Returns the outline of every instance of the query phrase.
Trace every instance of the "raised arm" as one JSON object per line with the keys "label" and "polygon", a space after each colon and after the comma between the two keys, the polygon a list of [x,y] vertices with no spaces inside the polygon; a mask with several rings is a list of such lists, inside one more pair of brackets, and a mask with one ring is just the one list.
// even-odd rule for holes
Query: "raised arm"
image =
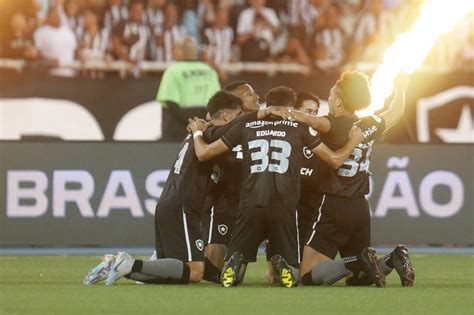
{"label": "raised arm", "polygon": [[349,157],[353,150],[363,139],[362,132],[360,128],[353,126],[349,134],[349,139],[347,143],[341,148],[334,152],[324,144],[322,143],[313,149],[312,148],[312,152],[317,155],[320,159],[326,163],[334,169],[338,169]]}
{"label": "raised arm", "polygon": [[187,126],[193,133],[195,153],[199,161],[208,161],[230,150],[229,149],[222,139],[220,139],[209,144],[206,143],[203,138],[203,130],[201,130],[199,124],[193,121]]}
{"label": "raised arm", "polygon": [[389,129],[395,125],[403,116],[405,108],[406,100],[406,90],[409,80],[409,76],[405,74],[401,74],[395,79],[394,95],[392,100],[389,106],[388,110],[378,115],[383,118],[385,122],[385,131]]}
{"label": "raised arm", "polygon": [[309,114],[296,110],[286,107],[268,107],[268,113],[273,116],[276,116],[293,121],[297,121],[306,124],[321,133],[328,133],[331,128],[331,124],[328,118],[324,117],[321,117]]}

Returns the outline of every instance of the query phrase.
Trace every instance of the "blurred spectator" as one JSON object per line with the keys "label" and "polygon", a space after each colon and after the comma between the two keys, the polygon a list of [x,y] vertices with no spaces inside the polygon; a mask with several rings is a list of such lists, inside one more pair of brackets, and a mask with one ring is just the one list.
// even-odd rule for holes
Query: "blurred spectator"
{"label": "blurred spectator", "polygon": [[327,0],[311,0],[305,19],[306,23],[306,29],[309,34],[313,34],[319,30],[322,26],[321,24],[321,20],[322,14],[328,5],[329,1]]}
{"label": "blurred spectator", "polygon": [[300,40],[296,37],[290,37],[287,42],[284,52],[277,56],[276,61],[283,63],[298,63],[306,66],[310,68],[312,65],[311,60],[303,46]]}
{"label": "blurred spectator", "polygon": [[361,8],[359,0],[343,0],[337,2],[339,7],[340,17],[340,23],[341,27],[348,38],[352,38],[357,21],[360,16]]}
{"label": "blurred spectator", "polygon": [[33,38],[31,32],[29,32],[26,18],[24,14],[18,12],[12,15],[10,21],[10,30],[6,32],[7,36],[2,45],[3,49],[2,57],[6,58],[19,59],[35,59],[39,57],[38,50],[34,46]]}
{"label": "blurred spectator", "polygon": [[210,61],[216,64],[229,63],[232,58],[232,46],[234,39],[234,34],[232,28],[228,24],[228,12],[226,8],[218,8],[215,14],[215,18],[212,27],[209,27],[204,30],[203,46],[204,48],[205,60]]}
{"label": "blurred spectator", "polygon": [[353,50],[354,56],[357,60],[374,61],[374,62],[381,61],[385,48],[391,43],[394,36],[394,17],[388,10],[384,10],[383,4],[383,0],[371,0],[369,3],[369,10],[363,14],[358,22],[353,38],[354,44]]}
{"label": "blurred spectator", "polygon": [[122,0],[109,0],[109,7],[106,13],[105,14],[104,21],[104,25],[107,29],[111,30],[117,25],[121,22],[126,21],[128,18],[128,12],[127,7],[123,4]]}
{"label": "blurred spectator", "polygon": [[182,21],[187,33],[195,39],[198,46],[200,42],[200,23],[197,11],[198,1],[196,0],[183,0],[182,9]]}
{"label": "blurred spectator", "polygon": [[152,46],[152,59],[158,61],[173,61],[173,47],[176,42],[180,42],[184,38],[186,34],[186,30],[184,26],[178,23],[178,8],[175,3],[171,2],[166,4],[164,14],[165,14],[164,21],[162,27],[156,27],[154,31],[155,40]]}
{"label": "blurred spectator", "polygon": [[129,3],[128,12],[129,19],[121,22],[114,27],[112,33],[112,48],[115,58],[129,62],[136,65],[145,58],[147,50],[150,34],[149,28],[141,21],[145,11],[144,4],[139,1]]}
{"label": "blurred spectator", "polygon": [[77,36],[80,29],[83,23],[83,18],[79,15],[80,11],[80,7],[78,1],[76,0],[65,0],[62,12],[63,23],[65,23],[76,35]]}
{"label": "blurred spectator", "polygon": [[79,55],[82,61],[86,62],[95,61],[104,61],[106,55],[106,51],[108,47],[109,37],[109,31],[105,28],[101,29],[99,22],[99,17],[96,12],[90,9],[84,10],[84,25],[82,30],[79,34],[79,46],[80,50]]}
{"label": "blurred spectator", "polygon": [[239,17],[237,31],[237,41],[240,45],[241,49],[241,56],[243,61],[266,61],[270,55],[271,47],[274,43],[275,37],[279,32],[280,22],[274,10],[270,8],[265,7],[266,0],[250,0],[251,7],[242,11]]}
{"label": "blurred spectator", "polygon": [[149,0],[148,5],[146,12],[146,22],[150,27],[152,30],[156,28],[161,28],[163,24],[164,20],[164,9],[166,4],[166,0]]}
{"label": "blurred spectator", "polygon": [[320,69],[327,71],[338,69],[342,65],[346,58],[345,48],[346,50],[346,37],[340,25],[338,6],[330,5],[322,14],[320,25],[320,29],[314,34],[313,53],[313,57],[315,61],[315,65]]}
{"label": "blurred spectator", "polygon": [[216,16],[216,11],[219,9],[225,9],[229,11],[231,7],[229,0],[204,0],[199,2],[197,11],[200,20],[200,24],[203,29],[213,26]]}
{"label": "blurred spectator", "polygon": [[[69,27],[61,25],[60,15],[58,7],[51,7],[48,11],[46,19],[46,24],[36,30],[34,34],[34,43],[43,58],[54,61],[58,64],[65,64],[74,62],[75,51],[77,47],[76,37]],[[63,76],[74,76],[75,72],[73,69],[67,68],[52,69],[50,73],[54,75]]]}

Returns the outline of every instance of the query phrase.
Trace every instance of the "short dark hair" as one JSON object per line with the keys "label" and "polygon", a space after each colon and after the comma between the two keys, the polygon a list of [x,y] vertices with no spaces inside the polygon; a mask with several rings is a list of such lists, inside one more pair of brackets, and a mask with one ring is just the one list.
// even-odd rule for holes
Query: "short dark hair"
{"label": "short dark hair", "polygon": [[358,71],[348,71],[343,73],[336,83],[339,90],[339,94],[342,101],[343,106],[351,112],[353,113],[366,108],[370,105],[371,97],[368,78],[366,74]]}
{"label": "short dark hair", "polygon": [[293,89],[285,86],[281,86],[270,89],[265,96],[266,104],[268,106],[274,106],[293,107],[296,102],[296,94]]}
{"label": "short dark hair", "polygon": [[307,92],[302,91],[297,94],[297,97],[295,107],[297,109],[301,108],[301,105],[302,107],[304,101],[311,100],[317,103],[318,109],[321,103],[320,99],[315,94]]}
{"label": "short dark hair", "polygon": [[228,84],[224,87],[224,90],[227,91],[232,92],[244,85],[248,84],[248,82],[244,81],[235,81]]}
{"label": "short dark hair", "polygon": [[243,104],[240,98],[235,96],[228,91],[220,90],[213,95],[208,102],[207,106],[207,110],[212,117],[217,113],[224,110],[236,110],[234,109],[242,108]]}

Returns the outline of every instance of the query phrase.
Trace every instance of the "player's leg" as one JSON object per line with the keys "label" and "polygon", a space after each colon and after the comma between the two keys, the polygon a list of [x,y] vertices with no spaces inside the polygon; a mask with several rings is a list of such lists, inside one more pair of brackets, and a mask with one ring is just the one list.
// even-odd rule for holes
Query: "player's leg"
{"label": "player's leg", "polygon": [[246,266],[250,261],[255,263],[259,245],[265,238],[264,234],[263,209],[257,207],[244,209],[240,212],[241,214],[235,224],[235,228],[231,236],[226,257],[226,262],[222,270],[221,277],[221,284],[225,287],[231,287],[241,283],[245,274]]}
{"label": "player's leg", "polygon": [[359,227],[361,219],[361,213],[357,211],[353,211],[354,206],[351,202],[351,199],[325,195],[320,206],[318,216],[312,227],[312,231],[306,245],[303,256],[303,262],[301,265],[302,282],[306,285],[329,285],[338,281],[353,272],[364,270],[373,273],[376,268],[376,261],[375,252],[369,248],[365,249],[356,256],[345,257],[340,260],[334,260],[338,250],[344,246],[350,239],[353,230]]}
{"label": "player's leg", "polygon": [[266,211],[266,220],[268,228],[268,238],[271,245],[271,250],[272,254],[271,261],[277,278],[282,286],[289,287],[293,287],[297,285],[299,274],[298,268],[300,261],[300,250],[298,224],[298,213],[296,209],[278,208],[273,208]]}
{"label": "player's leg", "polygon": [[272,257],[277,254],[272,249],[271,243],[267,240],[266,239],[265,246],[265,250],[267,265],[266,277],[267,281],[271,284],[277,284],[280,282],[278,278],[272,263],[271,260]]}
{"label": "player's leg", "polygon": [[205,248],[205,269],[203,279],[213,282],[220,283],[220,274],[224,265],[226,249],[230,239],[234,223],[234,219],[231,214],[212,207],[210,208],[209,215],[205,217],[203,224],[204,231],[207,231],[206,240],[207,238],[207,244]]}
{"label": "player's leg", "polygon": [[[126,276],[131,279],[148,283],[181,283],[198,282],[202,279],[204,271],[204,259],[203,248],[204,244],[201,238],[200,219],[195,213],[191,212],[187,213],[180,205],[173,207],[167,204],[158,206],[156,212],[158,237],[164,258],[151,261],[146,261],[136,260],[130,273]],[[155,277],[153,279],[142,280],[147,276]]]}
{"label": "player's leg", "polygon": [[[347,285],[369,285],[374,283],[381,288],[385,285],[385,276],[380,268],[375,255],[375,251],[369,247],[371,243],[370,209],[367,200],[362,197],[354,197],[347,200],[347,205],[340,209],[341,217],[346,218],[345,222],[346,228],[352,227],[349,240],[340,248],[340,252],[342,259],[350,263],[347,264],[352,273],[347,276],[346,281]],[[340,205],[343,206],[343,200]]]}
{"label": "player's leg", "polygon": [[399,245],[394,248],[392,252],[378,259],[378,264],[385,275],[387,275],[394,269],[396,270],[399,276],[401,281],[401,285],[405,287],[409,287],[413,286],[415,279],[415,270],[411,261],[407,247],[403,245]]}

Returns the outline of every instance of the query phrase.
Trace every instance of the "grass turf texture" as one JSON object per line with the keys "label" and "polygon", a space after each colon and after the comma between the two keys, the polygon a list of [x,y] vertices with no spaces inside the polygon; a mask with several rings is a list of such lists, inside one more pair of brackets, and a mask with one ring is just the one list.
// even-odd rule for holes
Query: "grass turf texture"
{"label": "grass turf texture", "polygon": [[95,256],[24,256],[16,257],[0,256],[0,314],[264,314],[401,314],[473,314],[474,306],[474,255],[430,255],[412,255],[417,274],[415,288],[400,288],[398,275],[394,272],[387,277],[387,287],[383,289],[372,287],[346,287],[343,281],[331,287],[300,287],[292,289],[271,286],[266,283],[264,276],[266,265],[261,255],[258,262],[249,266],[244,285],[239,287],[226,289],[207,282],[195,285],[179,285],[172,286],[158,285],[138,285],[128,280],[121,280],[113,286],[105,286],[103,282],[92,286],[82,285],[82,281],[88,270],[98,263],[100,258]]}

